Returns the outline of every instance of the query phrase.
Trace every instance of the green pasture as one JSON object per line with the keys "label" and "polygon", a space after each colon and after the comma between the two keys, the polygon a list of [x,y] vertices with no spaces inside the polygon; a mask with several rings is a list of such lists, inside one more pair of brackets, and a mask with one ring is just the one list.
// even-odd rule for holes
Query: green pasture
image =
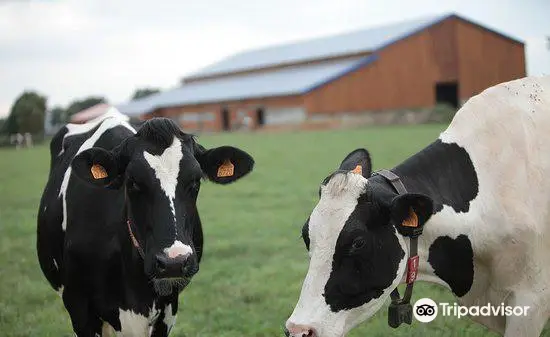
{"label": "green pasture", "polygon": [[[255,170],[245,179],[227,187],[204,182],[198,201],[205,234],[205,252],[199,273],[180,298],[180,309],[176,326],[172,336],[190,337],[261,336],[282,336],[282,326],[296,303],[308,262],[307,253],[300,236],[301,227],[317,201],[317,190],[322,179],[337,166],[347,153],[359,147],[367,147],[371,152],[375,168],[391,167],[431,142],[445,126],[439,125],[379,127],[347,130],[289,133],[225,134],[199,136],[199,141],[206,147],[228,144],[241,147],[253,155],[256,161]],[[69,319],[57,294],[49,287],[38,265],[35,244],[36,217],[39,201],[48,173],[49,159],[48,146],[44,144],[35,148],[17,151],[10,149],[0,149],[0,336],[72,336]],[[374,318],[355,329],[350,336],[497,336],[467,319],[438,318],[428,325],[418,322],[394,330],[388,327],[386,310],[382,310]],[[437,301],[454,301],[449,291],[431,285],[421,284],[415,287],[413,300],[427,296]]]}

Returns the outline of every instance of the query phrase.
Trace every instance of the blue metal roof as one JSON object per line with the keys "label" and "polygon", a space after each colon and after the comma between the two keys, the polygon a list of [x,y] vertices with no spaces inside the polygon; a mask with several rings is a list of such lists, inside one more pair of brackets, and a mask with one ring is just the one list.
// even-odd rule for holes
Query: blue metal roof
{"label": "blue metal roof", "polygon": [[190,78],[209,76],[217,74],[261,68],[274,65],[301,62],[309,60],[329,58],[344,55],[349,55],[376,50],[385,45],[391,43],[448,17],[448,15],[440,15],[430,17],[391,24],[342,34],[302,41],[255,50],[242,52],[229,57],[202,69],[188,76]]}
{"label": "blue metal roof", "polygon": [[132,116],[150,112],[163,107],[198,104],[212,102],[225,102],[243,99],[282,96],[304,93],[334,78],[342,75],[375,60],[377,56],[368,56],[336,61],[319,63],[279,69],[265,73],[252,73],[235,76],[231,76],[188,83],[179,87],[121,105],[116,106],[122,113]]}

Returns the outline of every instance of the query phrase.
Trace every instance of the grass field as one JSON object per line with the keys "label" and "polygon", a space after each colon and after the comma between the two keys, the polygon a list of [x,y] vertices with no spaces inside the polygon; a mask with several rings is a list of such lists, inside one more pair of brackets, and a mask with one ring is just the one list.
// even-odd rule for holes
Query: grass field
{"label": "grass field", "polygon": [[[227,186],[217,186],[211,183],[204,183],[199,198],[199,206],[205,234],[205,253],[200,272],[180,298],[180,311],[173,336],[282,336],[281,327],[295,305],[307,267],[307,254],[300,237],[300,229],[316,202],[319,183],[331,170],[335,169],[347,153],[358,147],[366,147],[371,151],[375,168],[390,167],[429,143],[444,127],[440,125],[372,128],[354,130],[275,134],[222,134],[199,137],[200,142],[207,147],[228,144],[239,146],[253,155],[256,161],[255,171],[238,183]],[[35,247],[36,214],[49,163],[47,145],[28,150],[0,150],[0,336],[72,336],[68,317],[58,296],[48,285],[38,266]],[[376,317],[356,328],[350,336],[497,336],[467,319],[460,320],[440,317],[428,324],[413,322],[413,326],[403,326],[395,330],[388,327],[386,310],[382,310]],[[437,301],[454,301],[449,291],[425,284],[415,286],[413,300],[427,295]]]}

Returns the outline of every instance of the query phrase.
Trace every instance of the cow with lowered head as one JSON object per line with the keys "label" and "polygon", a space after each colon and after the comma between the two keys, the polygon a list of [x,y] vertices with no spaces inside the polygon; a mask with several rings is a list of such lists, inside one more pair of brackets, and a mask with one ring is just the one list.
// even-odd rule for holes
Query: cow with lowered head
{"label": "cow with lowered head", "polygon": [[203,177],[217,184],[227,184],[238,180],[252,170],[254,162],[250,155],[239,149],[228,146],[206,149],[196,142],[195,138],[181,131],[171,119],[155,118],[145,122],[137,132],[116,112],[98,121],[84,125],[68,125],[58,132],[51,144],[52,166],[39,208],[37,249],[41,268],[53,288],[59,291],[71,319],[76,336],[104,336],[113,331],[124,336],[167,336],[175,322],[178,305],[178,296],[198,271],[203,249],[203,235],[196,203]]}
{"label": "cow with lowered head", "polygon": [[[523,78],[494,86],[469,99],[457,113],[447,129],[433,142],[390,170],[372,171],[371,156],[366,149],[355,150],[345,157],[338,168],[321,183],[319,200],[302,229],[303,238],[310,257],[309,266],[295,309],[284,325],[286,337],[343,337],[356,325],[371,317],[391,298],[388,316],[390,326],[396,328],[402,323],[411,324],[410,298],[415,280],[429,281],[450,289],[462,306],[492,307],[491,316],[474,315],[471,319],[506,337],[535,337],[540,335],[550,314],[550,111],[550,76]],[[402,299],[396,290],[397,286],[406,283],[408,287]],[[497,311],[501,304],[513,310]]]}

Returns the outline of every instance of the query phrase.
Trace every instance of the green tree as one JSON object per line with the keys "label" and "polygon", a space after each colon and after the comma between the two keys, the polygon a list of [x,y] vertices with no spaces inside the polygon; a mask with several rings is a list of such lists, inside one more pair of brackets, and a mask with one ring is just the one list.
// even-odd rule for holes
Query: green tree
{"label": "green tree", "polygon": [[4,134],[5,132],[4,128],[6,124],[7,119],[3,118],[1,119],[0,120],[0,134]]}
{"label": "green tree", "polygon": [[65,112],[66,112],[66,118],[68,119],[73,115],[81,111],[92,107],[98,104],[103,103],[107,103],[107,100],[103,97],[98,97],[93,96],[82,99],[73,101],[67,108]]}
{"label": "green tree", "polygon": [[67,121],[66,114],[65,110],[62,108],[58,106],[56,106],[50,111],[51,117],[50,123],[53,125],[57,125],[65,123]]}
{"label": "green tree", "polygon": [[6,122],[6,128],[9,134],[18,132],[22,133],[26,132],[35,133],[39,133],[43,131],[44,125],[44,120],[46,108],[47,98],[33,91],[26,91],[17,98],[11,108],[10,114]]}
{"label": "green tree", "polygon": [[8,134],[18,133],[18,126],[16,118],[16,116],[10,113],[10,114],[6,120],[4,126],[4,132]]}
{"label": "green tree", "polygon": [[134,100],[142,98],[149,96],[153,94],[159,93],[161,91],[157,88],[138,88],[134,93],[131,98],[131,100]]}

